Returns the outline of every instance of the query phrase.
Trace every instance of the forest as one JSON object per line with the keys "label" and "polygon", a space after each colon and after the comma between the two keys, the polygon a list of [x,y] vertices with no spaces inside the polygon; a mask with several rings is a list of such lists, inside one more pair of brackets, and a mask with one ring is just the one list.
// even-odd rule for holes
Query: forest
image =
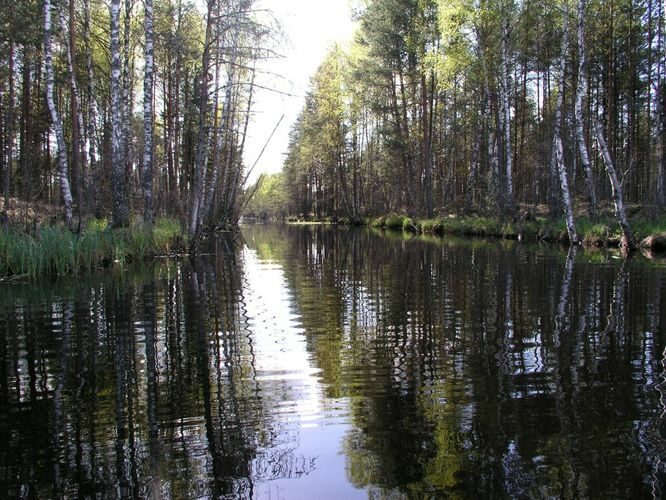
{"label": "forest", "polygon": [[384,213],[431,219],[453,213],[480,215],[503,221],[520,221],[539,213],[564,222],[569,242],[578,243],[576,220],[615,217],[625,247],[635,246],[630,221],[634,214],[661,221],[666,200],[664,181],[664,80],[665,76],[664,5],[653,0],[561,0],[544,2],[501,0],[366,0],[351,12],[359,28],[350,46],[333,46],[313,76],[300,116],[292,126],[282,171],[246,187],[249,171],[242,159],[262,63],[281,54],[284,39],[275,19],[254,0],[208,0],[200,5],[190,0],[110,0],[27,0],[8,4],[0,13],[0,162],[3,226],[21,214],[26,226],[37,226],[38,212],[76,232],[93,217],[119,228],[165,216],[179,222],[190,244],[212,229],[236,226],[246,206],[248,215],[343,220],[356,224]]}
{"label": "forest", "polygon": [[570,241],[578,242],[574,218],[583,216],[592,220],[605,214],[618,219],[625,244],[633,245],[629,219],[636,211],[647,217],[658,217],[664,206],[664,15],[662,3],[649,0],[510,1],[506,0],[371,0],[355,13],[359,28],[353,44],[349,48],[333,47],[311,80],[310,90],[297,122],[292,127],[284,169],[261,188],[249,208],[272,216],[337,217],[359,222],[365,216],[394,213],[426,218],[449,213],[483,214],[512,221],[534,210],[565,221]]}
{"label": "forest", "polygon": [[258,63],[270,56],[279,34],[272,19],[257,9],[254,0],[209,0],[201,5],[189,0],[110,0],[24,0],[4,3],[0,15],[0,170],[2,176],[3,220],[12,222],[14,213],[45,213],[76,231],[90,218],[107,219],[112,227],[123,228],[138,220],[149,223],[162,216],[179,221],[193,240],[206,228],[236,224],[243,203],[245,172],[242,160],[251,112]]}

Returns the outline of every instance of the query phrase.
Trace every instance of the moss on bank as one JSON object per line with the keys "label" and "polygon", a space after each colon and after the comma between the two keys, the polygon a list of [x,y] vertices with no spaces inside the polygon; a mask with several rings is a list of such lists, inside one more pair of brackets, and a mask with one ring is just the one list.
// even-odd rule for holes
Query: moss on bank
{"label": "moss on bank", "polygon": [[[406,216],[392,214],[374,219],[369,222],[370,226],[376,228],[413,231],[424,234],[441,235],[449,234],[467,236],[476,236],[537,241],[550,241],[565,242],[569,240],[564,220],[551,220],[544,217],[537,217],[519,221],[502,222],[494,218],[475,216],[451,216],[442,218],[413,220]],[[577,233],[585,246],[619,246],[621,233],[618,223],[611,219],[602,219],[594,221],[586,218],[577,218],[576,223]],[[640,219],[631,222],[637,241],[642,242],[642,246],[656,250],[666,248],[666,216],[656,220]]]}
{"label": "moss on bank", "polygon": [[0,231],[0,277],[25,276],[32,278],[77,273],[98,267],[107,266],[114,262],[130,262],[153,256],[169,254],[182,248],[184,240],[182,228],[178,222],[170,219],[158,219],[153,226],[134,225],[127,228],[109,229],[105,220],[91,220],[78,235],[62,227],[53,226],[41,228],[32,233],[11,229]]}

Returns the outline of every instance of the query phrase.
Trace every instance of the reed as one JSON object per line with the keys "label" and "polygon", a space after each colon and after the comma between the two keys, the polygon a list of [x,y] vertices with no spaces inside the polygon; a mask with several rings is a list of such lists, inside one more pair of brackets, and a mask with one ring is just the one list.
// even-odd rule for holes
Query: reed
{"label": "reed", "polygon": [[109,265],[113,262],[131,262],[154,256],[172,253],[183,247],[184,235],[179,223],[171,219],[159,219],[151,226],[136,224],[126,228],[110,229],[105,220],[95,220],[89,221],[82,233],[76,234],[62,227],[54,226],[40,228],[32,234],[14,229],[0,231],[0,277],[23,276],[34,278],[46,276],[74,274]]}

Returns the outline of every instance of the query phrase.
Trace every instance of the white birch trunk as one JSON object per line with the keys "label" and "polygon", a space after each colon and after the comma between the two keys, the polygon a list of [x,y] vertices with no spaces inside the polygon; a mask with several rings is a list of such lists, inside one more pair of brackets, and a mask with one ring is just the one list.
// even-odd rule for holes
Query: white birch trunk
{"label": "white birch trunk", "polygon": [[126,226],[129,222],[129,209],[127,201],[127,195],[125,169],[125,147],[124,143],[125,135],[123,129],[123,92],[121,78],[120,43],[120,0],[111,0],[110,9],[111,53],[111,109],[112,131],[112,183],[113,205],[113,225],[119,227]]}
{"label": "white birch trunk", "polygon": [[92,50],[90,42],[90,0],[84,0],[84,32],[86,59],[87,85],[87,104],[88,108],[87,129],[88,152],[90,173],[94,175],[95,168],[97,163],[96,132],[95,130],[96,122],[96,105],[94,97],[94,79]]}
{"label": "white birch trunk", "polygon": [[508,21],[505,21],[503,28],[501,43],[501,62],[500,66],[501,76],[501,100],[504,143],[506,187],[506,208],[511,212],[515,211],[514,202],[513,173],[513,155],[511,139],[511,124],[509,92],[510,80],[509,76],[508,53],[508,44],[509,32]]}
{"label": "white birch trunk", "polygon": [[45,64],[47,84],[47,103],[51,117],[54,126],[57,144],[58,169],[61,193],[64,205],[65,224],[71,229],[73,218],[73,200],[68,175],[68,171],[67,154],[62,124],[61,120],[56,108],[54,98],[54,73],[52,56],[51,35],[51,0],[45,0],[44,9],[44,36]]}
{"label": "white birch trunk", "polygon": [[122,111],[123,129],[124,160],[126,171],[126,181],[129,182],[132,176],[133,158],[134,154],[132,146],[133,142],[131,121],[133,108],[133,74],[132,76],[133,65],[130,69],[131,52],[130,33],[131,30],[132,0],[124,0],[124,8],[123,49],[121,53],[124,57],[123,59],[122,80],[122,90],[123,96],[122,101],[123,107]]}
{"label": "white birch trunk", "polygon": [[597,203],[595,186],[584,133],[583,124],[583,114],[582,110],[584,97],[587,91],[588,82],[585,74],[586,66],[586,54],[584,26],[585,0],[578,0],[578,54],[579,58],[578,69],[578,79],[576,92],[575,109],[575,131],[582,167],[585,177],[586,188],[589,205],[589,214],[592,218],[596,217],[596,207]]}
{"label": "white birch trunk", "polygon": [[153,197],[153,87],[154,58],[153,35],[153,0],[144,0],[145,30],[145,44],[144,95],[143,107],[144,117],[144,147],[143,158],[142,181],[144,204],[144,221],[149,224],[153,222],[154,218]]}
{"label": "white birch trunk", "polygon": [[615,213],[621,228],[622,236],[621,246],[627,250],[631,250],[635,248],[635,244],[632,230],[627,218],[623,198],[622,187],[618,180],[612,159],[610,155],[604,135],[600,125],[595,117],[594,122],[595,134],[604,160],[605,168],[611,184]]}
{"label": "white birch trunk", "polygon": [[566,64],[566,56],[568,52],[568,5],[567,0],[563,0],[563,27],[559,65],[558,92],[555,117],[553,145],[553,154],[558,173],[562,200],[565,210],[565,218],[570,244],[578,244],[578,238],[575,227],[574,219],[573,206],[569,187],[567,170],[564,161],[563,146],[561,136],[561,127]]}

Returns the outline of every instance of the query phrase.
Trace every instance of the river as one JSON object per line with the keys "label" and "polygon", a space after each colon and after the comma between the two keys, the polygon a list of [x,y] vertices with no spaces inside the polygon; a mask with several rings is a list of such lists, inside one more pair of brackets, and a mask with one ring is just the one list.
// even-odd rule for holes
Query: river
{"label": "river", "polygon": [[220,235],[202,257],[159,260],[149,265],[105,270],[83,277],[61,278],[51,283],[0,285],[0,498],[310,498],[661,497],[666,489],[666,263],[637,256],[625,261],[619,254],[485,240],[433,239],[324,226],[244,225],[240,235]]}

